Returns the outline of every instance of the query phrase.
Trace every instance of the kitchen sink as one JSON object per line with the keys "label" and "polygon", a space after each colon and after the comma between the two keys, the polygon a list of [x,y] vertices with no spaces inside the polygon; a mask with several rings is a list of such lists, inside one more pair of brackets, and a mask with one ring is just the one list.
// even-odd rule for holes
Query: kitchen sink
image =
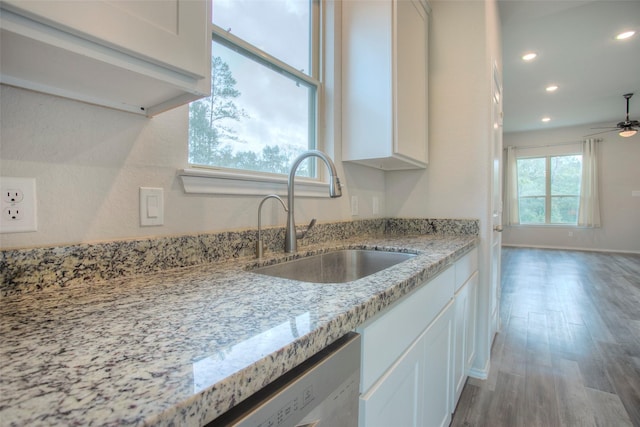
{"label": "kitchen sink", "polygon": [[380,271],[402,262],[415,256],[415,254],[372,250],[351,250],[339,250],[297,259],[254,269],[250,272],[276,277],[315,283],[345,283],[362,278]]}

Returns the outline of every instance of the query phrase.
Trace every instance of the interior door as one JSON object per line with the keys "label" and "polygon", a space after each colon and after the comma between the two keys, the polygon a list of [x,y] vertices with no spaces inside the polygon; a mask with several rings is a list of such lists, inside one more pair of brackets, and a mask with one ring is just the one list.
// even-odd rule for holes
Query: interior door
{"label": "interior door", "polygon": [[490,333],[492,338],[500,328],[500,318],[499,314],[501,281],[501,243],[502,221],[502,157],[502,120],[503,114],[502,110],[501,77],[495,62],[493,68],[492,91],[492,161],[491,199],[492,207],[492,225],[490,259],[490,312],[491,316],[490,325]]}

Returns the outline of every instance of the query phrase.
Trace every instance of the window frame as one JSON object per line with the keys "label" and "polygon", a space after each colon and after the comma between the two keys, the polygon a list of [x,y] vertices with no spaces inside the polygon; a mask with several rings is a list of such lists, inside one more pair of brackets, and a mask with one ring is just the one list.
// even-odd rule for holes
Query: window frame
{"label": "window frame", "polygon": [[[229,33],[217,25],[210,23],[211,35],[211,42],[216,41],[242,54],[274,71],[284,74],[295,80],[302,80],[305,85],[316,86],[316,91],[313,103],[314,125],[309,137],[314,139],[316,148],[328,152],[333,150],[326,142],[324,125],[332,114],[334,106],[326,101],[327,82],[324,77],[330,77],[333,86],[340,70],[327,70],[327,64],[334,64],[334,60],[325,56],[336,54],[333,48],[328,48],[331,43],[327,38],[334,37],[337,23],[335,6],[328,8],[323,0],[311,0],[312,8],[312,30],[311,75],[303,73],[280,60],[256,48],[235,35]],[[182,181],[186,193],[234,195],[251,195],[286,194],[288,175],[203,165],[188,164],[188,140],[187,142],[186,159],[187,167],[178,171],[178,175]],[[296,195],[302,197],[328,197],[327,189],[329,185],[326,173],[323,168],[317,168],[317,159],[310,168],[315,169],[316,178],[296,176]]]}
{"label": "window frame", "polygon": [[[582,156],[582,152],[578,149],[563,149],[547,150],[545,151],[543,146],[542,151],[539,149],[532,152],[516,155],[516,163],[522,159],[545,159],[545,195],[520,196],[519,188],[517,200],[518,205],[518,212],[521,212],[520,203],[520,199],[527,199],[540,198],[544,196],[545,202],[545,222],[533,223],[522,222],[520,217],[517,225],[531,227],[569,227],[578,228],[578,216],[575,223],[565,223],[551,222],[551,207],[553,198],[572,197],[576,197],[580,198],[581,194],[573,195],[552,195],[551,186],[552,187],[550,169],[551,171],[551,159],[555,157]],[[519,169],[516,173],[517,178],[519,181]]]}

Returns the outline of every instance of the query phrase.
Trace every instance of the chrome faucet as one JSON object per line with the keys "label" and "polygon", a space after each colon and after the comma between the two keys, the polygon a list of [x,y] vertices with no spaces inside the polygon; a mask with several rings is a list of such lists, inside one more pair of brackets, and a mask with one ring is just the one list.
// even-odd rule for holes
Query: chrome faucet
{"label": "chrome faucet", "polygon": [[[317,157],[323,160],[330,172],[329,191],[329,197],[334,198],[341,197],[342,194],[340,182],[333,162],[324,152],[317,150],[311,150],[302,154],[295,159],[292,165],[289,173],[287,191],[287,197],[288,213],[285,234],[285,253],[295,253],[297,250],[297,238],[299,238],[295,228],[294,207],[294,180],[297,169],[303,160],[310,157]],[[314,218],[306,231],[301,234],[300,238],[316,223]]]}
{"label": "chrome faucet", "polygon": [[259,205],[258,212],[258,239],[256,243],[256,258],[262,258],[264,251],[264,247],[261,232],[261,209],[264,202],[270,198],[274,198],[278,200],[283,207],[286,213],[288,210],[283,201],[278,195],[272,194],[264,197]]}

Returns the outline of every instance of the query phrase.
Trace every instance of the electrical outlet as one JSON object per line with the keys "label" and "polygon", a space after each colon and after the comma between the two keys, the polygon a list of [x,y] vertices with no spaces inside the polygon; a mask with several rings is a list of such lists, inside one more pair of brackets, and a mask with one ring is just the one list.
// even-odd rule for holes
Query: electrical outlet
{"label": "electrical outlet", "polygon": [[4,202],[9,203],[21,203],[24,199],[24,195],[23,191],[19,188],[7,188],[6,191],[3,187],[3,198]]}
{"label": "electrical outlet", "polygon": [[9,177],[0,177],[0,190],[2,194],[0,216],[0,233],[28,232],[37,231],[36,185],[35,178]]}
{"label": "electrical outlet", "polygon": [[16,221],[23,220],[24,218],[24,212],[21,208],[17,207],[9,207],[4,210],[3,215],[4,219],[7,221]]}

